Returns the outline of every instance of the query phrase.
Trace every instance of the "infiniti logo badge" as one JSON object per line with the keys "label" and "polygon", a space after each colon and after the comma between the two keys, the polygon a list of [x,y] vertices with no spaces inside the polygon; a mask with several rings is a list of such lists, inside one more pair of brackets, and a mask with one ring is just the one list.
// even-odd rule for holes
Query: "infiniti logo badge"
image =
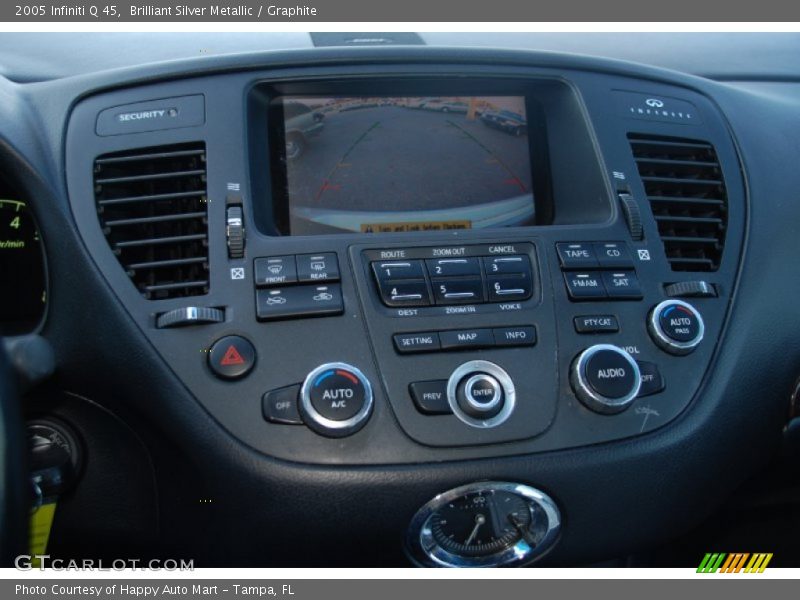
{"label": "infiniti logo badge", "polygon": [[661,108],[664,106],[664,102],[661,100],[654,98],[648,98],[645,102],[646,105],[650,107],[657,108]]}

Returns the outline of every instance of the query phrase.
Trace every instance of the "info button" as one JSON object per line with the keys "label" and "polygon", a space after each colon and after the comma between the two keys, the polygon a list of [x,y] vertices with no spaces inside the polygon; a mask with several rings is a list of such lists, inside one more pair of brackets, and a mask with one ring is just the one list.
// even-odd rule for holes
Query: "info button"
{"label": "info button", "polygon": [[393,337],[395,346],[398,352],[403,354],[412,353],[435,351],[440,349],[440,342],[438,333],[434,332],[424,332],[422,333],[413,333],[397,334]]}

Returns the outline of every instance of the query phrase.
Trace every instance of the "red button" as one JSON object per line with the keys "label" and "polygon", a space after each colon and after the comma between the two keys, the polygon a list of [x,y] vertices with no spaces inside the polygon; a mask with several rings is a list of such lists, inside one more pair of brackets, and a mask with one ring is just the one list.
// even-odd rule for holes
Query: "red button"
{"label": "red button", "polygon": [[246,339],[240,336],[226,336],[216,341],[211,347],[208,357],[209,366],[213,373],[220,378],[232,380],[244,377],[251,371],[256,361],[256,352],[252,344]]}

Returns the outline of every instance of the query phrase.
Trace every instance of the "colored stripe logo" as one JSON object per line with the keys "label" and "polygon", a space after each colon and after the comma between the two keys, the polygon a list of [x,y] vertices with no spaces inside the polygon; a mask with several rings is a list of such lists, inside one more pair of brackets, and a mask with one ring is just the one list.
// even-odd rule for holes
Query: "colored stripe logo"
{"label": "colored stripe logo", "polygon": [[773,553],[706,553],[697,569],[696,573],[763,573],[773,556]]}

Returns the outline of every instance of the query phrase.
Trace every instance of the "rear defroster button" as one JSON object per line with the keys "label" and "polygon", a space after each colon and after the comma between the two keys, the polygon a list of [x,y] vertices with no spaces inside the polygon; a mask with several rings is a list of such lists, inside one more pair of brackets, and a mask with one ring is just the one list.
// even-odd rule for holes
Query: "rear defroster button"
{"label": "rear defroster button", "polygon": [[301,389],[300,411],[306,424],[319,434],[331,437],[343,437],[356,432],[365,424],[371,413],[373,402],[373,397],[370,383],[360,370],[344,363],[328,363],[314,369],[306,378]]}

